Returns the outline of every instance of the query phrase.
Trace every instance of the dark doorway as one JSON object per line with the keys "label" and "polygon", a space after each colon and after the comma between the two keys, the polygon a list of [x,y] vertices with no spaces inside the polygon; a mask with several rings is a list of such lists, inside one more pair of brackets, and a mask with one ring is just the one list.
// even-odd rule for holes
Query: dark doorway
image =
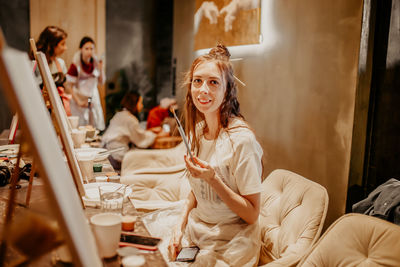
{"label": "dark doorway", "polygon": [[[362,85],[362,81],[359,82],[357,98],[362,90],[369,90],[368,116],[366,120],[365,143],[365,150],[362,167],[360,178],[358,183],[352,183],[352,171],[350,171],[350,177],[347,207],[347,212],[351,211],[351,205],[366,197],[374,189],[391,178],[395,178],[400,179],[400,0],[395,0],[391,1],[368,1],[371,19],[368,25],[369,29],[369,34],[373,41],[369,42],[368,54],[370,54],[371,62],[369,84]],[[352,152],[352,160],[356,157]],[[355,116],[355,123],[357,123],[357,116]],[[360,88],[362,86],[366,87],[364,89]]]}
{"label": "dark doorway", "polygon": [[106,100],[107,122],[120,107],[121,98],[127,90],[135,90],[140,92],[143,97],[144,109],[139,119],[144,120],[148,111],[158,103],[161,97],[173,96],[171,74],[172,64],[173,8],[173,1],[163,0],[140,0],[135,1],[125,0],[106,0],[106,29],[107,69]]}
{"label": "dark doorway", "polygon": [[370,103],[370,108],[367,145],[365,166],[364,185],[368,193],[381,184],[392,178],[400,178],[400,23],[400,0],[392,1],[378,1],[377,25],[375,38],[374,61],[371,84],[372,95]]}

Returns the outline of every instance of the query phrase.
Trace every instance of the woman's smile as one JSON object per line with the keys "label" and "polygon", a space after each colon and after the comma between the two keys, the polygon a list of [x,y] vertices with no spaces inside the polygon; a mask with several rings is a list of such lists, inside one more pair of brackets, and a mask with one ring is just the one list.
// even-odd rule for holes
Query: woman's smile
{"label": "woman's smile", "polygon": [[203,98],[205,97],[198,96],[198,98],[197,98],[199,103],[204,105],[207,104],[211,103],[212,100],[208,98]]}

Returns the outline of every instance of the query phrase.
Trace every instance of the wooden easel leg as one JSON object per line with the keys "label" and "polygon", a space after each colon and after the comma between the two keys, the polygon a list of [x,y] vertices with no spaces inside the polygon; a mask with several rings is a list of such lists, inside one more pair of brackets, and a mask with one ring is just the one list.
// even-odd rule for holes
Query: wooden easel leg
{"label": "wooden easel leg", "polygon": [[34,174],[36,170],[35,165],[35,160],[32,161],[32,166],[29,179],[29,183],[27,191],[26,200],[25,204],[26,204],[27,207],[29,207],[29,205],[31,194],[33,184]]}
{"label": "wooden easel leg", "polygon": [[13,173],[11,179],[11,185],[9,197],[7,204],[6,211],[5,221],[3,230],[3,234],[0,246],[0,267],[4,266],[4,261],[7,249],[7,239],[8,229],[11,224],[11,221],[14,210],[15,204],[16,187],[18,182],[19,175],[20,169],[19,167],[22,154],[23,139],[22,141],[19,150],[15,168],[14,167]]}

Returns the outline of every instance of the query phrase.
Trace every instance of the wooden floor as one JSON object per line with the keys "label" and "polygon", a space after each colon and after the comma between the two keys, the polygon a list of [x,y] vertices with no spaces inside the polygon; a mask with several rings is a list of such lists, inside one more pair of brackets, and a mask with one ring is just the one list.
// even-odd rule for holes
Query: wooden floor
{"label": "wooden floor", "polygon": [[[49,217],[50,218],[55,218],[47,202],[47,198],[45,192],[45,186],[42,179],[35,177],[31,197],[29,210]],[[56,253],[53,251],[30,263],[29,266],[72,266],[71,264],[67,264],[57,261]],[[3,237],[3,232],[6,209],[10,190],[9,185],[0,188],[0,236]],[[17,189],[16,202],[17,203],[14,214],[16,216],[26,211],[25,201],[28,182],[24,180],[20,181],[21,188]],[[159,251],[153,252],[142,251],[147,263],[143,266],[167,266],[167,265]],[[4,266],[12,266],[12,263],[24,258],[23,256],[10,246],[8,246],[4,264]],[[107,260],[103,260],[104,266],[121,266],[120,258],[117,256]],[[134,234],[149,235],[147,230],[140,220],[136,224]],[[124,208],[125,214],[138,215],[138,214],[130,202],[127,203]],[[85,214],[89,217],[92,215],[100,212],[100,209],[90,208],[85,208]]]}

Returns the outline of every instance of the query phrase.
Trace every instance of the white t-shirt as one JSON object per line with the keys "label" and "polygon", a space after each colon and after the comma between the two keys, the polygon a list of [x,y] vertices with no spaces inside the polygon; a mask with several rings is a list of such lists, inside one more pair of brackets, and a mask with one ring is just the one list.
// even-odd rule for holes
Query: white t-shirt
{"label": "white t-shirt", "polygon": [[113,153],[112,156],[117,160],[122,161],[123,156],[129,148],[129,143],[132,143],[136,146],[140,148],[146,148],[153,144],[156,136],[153,132],[145,130],[140,127],[138,119],[132,114],[127,110],[123,110],[116,113],[111,120],[109,125],[107,129],[102,138],[102,142],[106,147],[110,149],[124,146],[127,150],[117,153]]}
{"label": "white t-shirt", "polygon": [[[235,192],[241,195],[246,195],[255,194],[261,192],[261,184],[262,168],[261,159],[263,152],[252,131],[246,127],[246,125],[241,119],[233,119],[229,124],[228,128],[235,128],[231,130],[221,130],[217,139],[213,140],[206,140],[202,134],[199,135],[200,140],[199,158],[209,163],[214,169],[217,175],[221,178],[223,182]],[[218,196],[208,183],[201,179],[194,178],[189,175],[189,180],[197,201],[197,215],[204,221],[208,223],[215,223],[235,221],[240,217],[230,209]]]}

